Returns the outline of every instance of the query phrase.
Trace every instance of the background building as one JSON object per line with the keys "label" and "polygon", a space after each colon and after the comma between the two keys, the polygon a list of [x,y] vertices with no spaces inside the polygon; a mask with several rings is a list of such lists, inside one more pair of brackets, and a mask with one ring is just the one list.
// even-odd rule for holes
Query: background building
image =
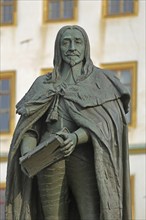
{"label": "background building", "polygon": [[146,194],[145,151],[145,134],[146,130],[145,123],[146,116],[145,107],[145,87],[145,64],[146,60],[145,53],[145,26],[146,4],[145,0],[32,0],[28,1],[22,0],[0,0],[1,19],[1,28],[0,32],[1,40],[0,91],[0,129],[1,133],[0,158],[0,200],[1,212],[0,220],[5,220],[2,214],[3,210],[4,193],[6,177],[7,157],[14,128],[18,120],[19,116],[15,114],[15,104],[19,101],[29,88],[34,80],[41,74],[48,72],[53,67],[54,45],[55,38],[58,31],[63,25],[79,25],[83,27],[88,34],[91,46],[91,57],[95,65],[104,68],[114,71],[120,79],[130,90],[132,98],[130,108],[130,113],[126,116],[129,123],[130,162],[133,215],[133,219],[140,220],[146,219],[145,207],[146,203]]}

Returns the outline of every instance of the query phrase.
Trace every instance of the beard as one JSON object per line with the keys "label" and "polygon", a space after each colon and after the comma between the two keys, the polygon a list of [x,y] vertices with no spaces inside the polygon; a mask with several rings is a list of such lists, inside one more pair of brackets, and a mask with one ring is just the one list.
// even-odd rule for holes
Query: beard
{"label": "beard", "polygon": [[[70,66],[72,67],[72,66],[75,66],[76,64],[79,63],[79,62],[76,62],[74,59],[70,59],[70,63],[69,64],[70,64]],[[80,62],[81,62],[81,61]]]}
{"label": "beard", "polygon": [[63,60],[72,67],[73,66],[74,66],[79,63],[82,62],[83,58],[82,60],[82,56],[81,53],[77,50],[73,51],[68,51],[64,53]]}
{"label": "beard", "polygon": [[64,61],[65,62],[71,66],[72,67],[79,63],[83,61],[84,60],[79,57],[79,56],[73,55],[75,56],[67,56],[63,59]]}

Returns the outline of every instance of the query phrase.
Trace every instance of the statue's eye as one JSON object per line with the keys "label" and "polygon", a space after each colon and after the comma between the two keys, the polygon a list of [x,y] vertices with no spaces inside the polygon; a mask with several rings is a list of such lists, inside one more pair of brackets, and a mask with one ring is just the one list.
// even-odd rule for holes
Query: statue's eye
{"label": "statue's eye", "polygon": [[68,40],[64,40],[63,43],[64,47],[65,46],[69,45],[69,41]]}
{"label": "statue's eye", "polygon": [[74,41],[77,43],[75,44],[81,44],[82,42],[82,41],[78,39],[79,40]]}

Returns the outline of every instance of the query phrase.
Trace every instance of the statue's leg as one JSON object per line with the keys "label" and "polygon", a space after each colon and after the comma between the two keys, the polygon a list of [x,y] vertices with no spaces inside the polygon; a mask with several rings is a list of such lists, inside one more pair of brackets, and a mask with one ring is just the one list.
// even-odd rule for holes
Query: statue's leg
{"label": "statue's leg", "polygon": [[65,173],[65,162],[63,161],[59,161],[61,162],[56,163],[50,167],[45,169],[42,171],[37,175],[39,188],[40,195],[43,212],[44,216],[44,220],[68,220],[67,215],[68,217],[68,188]]}
{"label": "statue's leg", "polygon": [[67,175],[69,186],[70,187],[76,201],[80,216],[81,220],[99,220],[100,210],[99,192],[98,191],[95,173],[94,160],[90,161],[86,161],[82,160],[75,156],[71,156],[69,160],[67,160],[66,168],[67,170]]}

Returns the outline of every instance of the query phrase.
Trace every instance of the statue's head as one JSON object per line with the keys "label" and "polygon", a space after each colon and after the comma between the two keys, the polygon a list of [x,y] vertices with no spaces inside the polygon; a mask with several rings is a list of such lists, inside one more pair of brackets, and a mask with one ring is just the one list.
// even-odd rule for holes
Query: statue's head
{"label": "statue's head", "polygon": [[85,48],[85,42],[84,38],[82,34],[78,29],[74,28],[72,28],[65,30],[65,31],[62,35],[60,41],[60,50],[63,61],[72,66],[73,66],[83,61],[84,60]]}
{"label": "statue's head", "polygon": [[54,63],[54,70],[58,73],[60,69],[62,62],[65,62],[72,66],[76,65],[78,63],[83,62],[84,68],[84,73],[87,74],[93,70],[90,69],[93,69],[93,65],[91,60],[90,57],[90,47],[88,37],[84,29],[79,26],[73,25],[75,26],[65,26],[59,30],[59,31],[56,38],[55,44]]}

